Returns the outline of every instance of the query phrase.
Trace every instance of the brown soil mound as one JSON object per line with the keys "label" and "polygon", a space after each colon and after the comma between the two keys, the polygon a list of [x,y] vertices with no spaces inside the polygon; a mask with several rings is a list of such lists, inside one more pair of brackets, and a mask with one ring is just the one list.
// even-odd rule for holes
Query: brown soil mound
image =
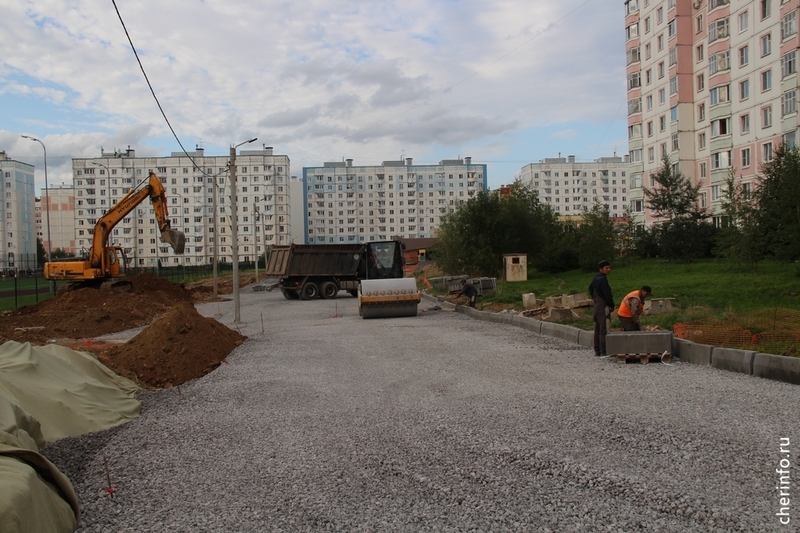
{"label": "brown soil mound", "polygon": [[204,375],[219,366],[233,349],[244,341],[245,337],[214,320],[200,315],[190,303],[180,302],[137,336],[124,345],[113,348],[100,356],[101,361],[114,371],[145,386],[155,388],[176,386]]}

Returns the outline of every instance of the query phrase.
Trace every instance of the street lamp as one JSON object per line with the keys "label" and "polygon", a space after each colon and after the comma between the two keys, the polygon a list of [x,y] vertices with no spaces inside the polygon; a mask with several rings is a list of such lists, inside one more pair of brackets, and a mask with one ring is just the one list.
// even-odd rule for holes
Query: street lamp
{"label": "street lamp", "polygon": [[46,147],[42,141],[32,136],[22,135],[21,137],[37,142],[42,146],[44,153],[45,188],[46,212],[47,242],[48,240],[47,253],[47,261],[51,262],[51,245],[50,222],[49,212],[50,210],[48,186],[47,161],[46,154]]}
{"label": "street lamp", "polygon": [[236,148],[245,144],[251,143],[257,140],[257,137],[249,140],[245,141],[231,147],[230,154],[231,198],[232,224],[232,235],[233,245],[232,250],[234,313],[234,323],[240,323],[239,280],[238,257],[238,221],[236,199]]}

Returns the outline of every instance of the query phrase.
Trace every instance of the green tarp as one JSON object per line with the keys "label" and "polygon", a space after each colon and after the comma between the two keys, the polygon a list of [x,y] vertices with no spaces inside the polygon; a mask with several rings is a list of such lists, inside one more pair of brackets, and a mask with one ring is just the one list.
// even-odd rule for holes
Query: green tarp
{"label": "green tarp", "polygon": [[118,425],[138,416],[142,405],[133,397],[138,388],[134,383],[115,374],[90,355],[55,345],[40,347],[10,341],[0,346],[0,533],[26,533],[73,532],[79,520],[79,506],[71,483],[58,469],[37,451],[46,444],[64,437],[81,435]]}

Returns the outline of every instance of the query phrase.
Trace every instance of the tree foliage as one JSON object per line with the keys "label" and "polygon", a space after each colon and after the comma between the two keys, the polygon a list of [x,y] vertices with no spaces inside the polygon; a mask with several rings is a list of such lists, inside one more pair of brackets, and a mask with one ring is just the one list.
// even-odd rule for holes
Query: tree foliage
{"label": "tree foliage", "polygon": [[613,221],[610,217],[608,207],[596,202],[591,210],[585,213],[581,224],[578,228],[578,254],[580,266],[584,271],[595,271],[600,260],[610,260],[617,256],[617,229]]}
{"label": "tree foliage", "polygon": [[757,263],[764,253],[764,246],[758,221],[759,203],[757,195],[752,193],[749,187],[736,178],[733,169],[725,181],[725,188],[721,196],[721,210],[724,215],[722,228],[719,232],[715,252],[718,256],[726,258],[735,266],[746,264],[755,272],[757,268]]}
{"label": "tree foliage", "polygon": [[755,193],[759,207],[757,217],[761,235],[767,252],[779,259],[792,261],[800,259],[800,150],[780,145],[776,151],[773,159],[762,166],[763,177],[759,186]]}
{"label": "tree foliage", "polygon": [[471,275],[498,276],[502,269],[502,255],[513,253],[526,253],[530,263],[536,261],[559,230],[556,216],[550,208],[539,201],[535,191],[518,180],[513,186],[509,196],[501,196],[495,192],[481,192],[466,202],[457,205],[455,209],[443,216],[438,235],[440,242],[435,249],[435,261],[441,271],[451,274],[465,273]]}
{"label": "tree foliage", "polygon": [[650,176],[656,184],[652,189],[644,188],[644,194],[650,208],[655,216],[665,220],[652,229],[655,234],[661,256],[668,259],[689,262],[696,258],[710,256],[714,245],[715,229],[705,221],[710,216],[707,209],[698,205],[700,183],[694,184],[671,163],[668,157],[663,157],[661,168]]}

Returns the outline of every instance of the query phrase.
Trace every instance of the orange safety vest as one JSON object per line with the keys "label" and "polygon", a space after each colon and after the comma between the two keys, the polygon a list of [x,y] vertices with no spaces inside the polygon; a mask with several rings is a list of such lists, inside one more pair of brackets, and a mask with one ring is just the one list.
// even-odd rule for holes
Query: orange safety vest
{"label": "orange safety vest", "polygon": [[639,294],[640,291],[638,289],[631,292],[623,298],[618,311],[618,317],[632,318],[632,314],[630,306],[630,299],[634,298],[641,301]]}

